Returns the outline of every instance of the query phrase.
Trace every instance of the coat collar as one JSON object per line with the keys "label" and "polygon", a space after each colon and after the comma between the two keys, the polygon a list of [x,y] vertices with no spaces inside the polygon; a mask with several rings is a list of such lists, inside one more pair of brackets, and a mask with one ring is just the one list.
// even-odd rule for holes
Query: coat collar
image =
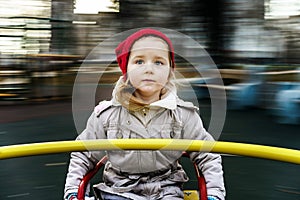
{"label": "coat collar", "polygon": [[[177,91],[176,87],[174,87],[165,95],[164,96],[162,99],[155,102],[151,103],[149,107],[158,107],[167,109],[172,110],[174,110],[178,107],[176,106],[181,106],[195,109],[199,109],[197,107],[192,104],[194,103],[184,101],[177,96]],[[117,82],[115,88],[113,89],[112,96],[112,105],[115,106],[121,106],[121,103],[117,101],[116,96],[116,88],[120,86],[120,84],[124,83],[124,80],[122,75]]]}

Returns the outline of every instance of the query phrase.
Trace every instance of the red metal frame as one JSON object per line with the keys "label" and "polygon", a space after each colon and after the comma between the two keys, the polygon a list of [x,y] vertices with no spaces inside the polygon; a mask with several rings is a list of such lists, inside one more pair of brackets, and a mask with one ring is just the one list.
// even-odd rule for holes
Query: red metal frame
{"label": "red metal frame", "polygon": [[[205,178],[201,171],[199,170],[198,166],[194,163],[193,162],[194,169],[197,176],[198,183],[196,184],[198,184],[199,196],[200,200],[207,200],[207,191]],[[184,152],[182,156],[189,158],[190,158],[189,154],[185,152]]]}
{"label": "red metal frame", "polygon": [[85,196],[85,192],[88,184],[89,182],[96,173],[100,170],[102,166],[104,166],[108,159],[107,156],[104,156],[97,164],[94,169],[90,171],[85,175],[81,181],[80,186],[79,184],[78,192],[77,196],[78,200],[84,200]]}
{"label": "red metal frame", "polygon": [[[79,186],[78,190],[78,194],[77,196],[78,200],[84,200],[85,196],[85,192],[88,184],[89,182],[92,178],[105,164],[108,159],[107,156],[104,156],[97,164],[94,169],[88,172],[83,178]],[[205,179],[203,175],[194,162],[193,164],[196,175],[197,175],[198,187],[199,196],[200,200],[207,200],[207,192],[206,183]],[[187,157],[189,158],[189,154],[184,152],[182,156]]]}

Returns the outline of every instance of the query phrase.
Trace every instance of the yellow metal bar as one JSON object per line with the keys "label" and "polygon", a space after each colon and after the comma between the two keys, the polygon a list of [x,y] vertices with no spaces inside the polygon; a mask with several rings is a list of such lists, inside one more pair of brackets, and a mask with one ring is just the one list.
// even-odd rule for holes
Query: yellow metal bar
{"label": "yellow metal bar", "polygon": [[128,139],[112,140],[105,139],[101,140],[70,141],[47,142],[15,145],[13,145],[0,147],[0,159],[4,159],[28,156],[48,154],[91,150],[89,151],[102,150],[168,150],[191,151],[198,151],[228,154],[246,156],[280,161],[298,164],[300,164],[300,150],[277,147],[261,145],[241,143],[216,141],[216,142],[197,140],[164,139]]}

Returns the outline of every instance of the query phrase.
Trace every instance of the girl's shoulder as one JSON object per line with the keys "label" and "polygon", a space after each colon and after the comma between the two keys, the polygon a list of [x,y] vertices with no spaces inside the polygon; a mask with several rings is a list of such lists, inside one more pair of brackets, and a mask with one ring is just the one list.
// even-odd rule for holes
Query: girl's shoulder
{"label": "girl's shoulder", "polygon": [[195,113],[198,113],[199,109],[199,108],[192,103],[193,102],[184,101],[181,99],[177,99],[177,108],[173,110],[173,115],[177,121],[184,122],[182,121],[189,120],[190,118],[190,116],[194,116]]}
{"label": "girl's shoulder", "polygon": [[112,104],[113,106],[111,99],[110,101],[104,100],[100,102],[99,103],[94,109],[94,114],[95,112],[96,116],[98,116],[103,112],[107,110],[112,107]]}
{"label": "girl's shoulder", "polygon": [[200,109],[191,102],[182,100],[183,99],[177,98],[177,107],[186,109],[196,111],[194,110],[198,110]]}

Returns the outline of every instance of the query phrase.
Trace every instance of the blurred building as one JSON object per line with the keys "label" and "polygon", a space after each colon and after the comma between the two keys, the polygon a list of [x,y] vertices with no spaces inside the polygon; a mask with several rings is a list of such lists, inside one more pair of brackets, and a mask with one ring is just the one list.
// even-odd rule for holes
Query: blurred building
{"label": "blurred building", "polygon": [[[297,69],[299,61],[300,38],[299,34],[300,14],[300,6],[297,0],[289,0],[289,2],[278,0],[255,0],[251,1],[243,0],[173,0],[169,1],[107,0],[15,0],[7,1],[1,0],[0,19],[0,102],[5,103],[70,98],[72,91],[72,85],[78,68],[83,60],[95,46],[105,39],[115,34],[129,29],[149,26],[173,29],[190,36],[201,44],[210,54],[220,69],[233,69],[248,70],[249,65],[261,66],[266,71],[265,65],[272,65],[271,70],[276,66],[281,65],[276,69],[285,70]],[[240,82],[240,76],[230,73],[230,84],[236,79]],[[288,78],[292,81],[299,81],[299,73]]]}

